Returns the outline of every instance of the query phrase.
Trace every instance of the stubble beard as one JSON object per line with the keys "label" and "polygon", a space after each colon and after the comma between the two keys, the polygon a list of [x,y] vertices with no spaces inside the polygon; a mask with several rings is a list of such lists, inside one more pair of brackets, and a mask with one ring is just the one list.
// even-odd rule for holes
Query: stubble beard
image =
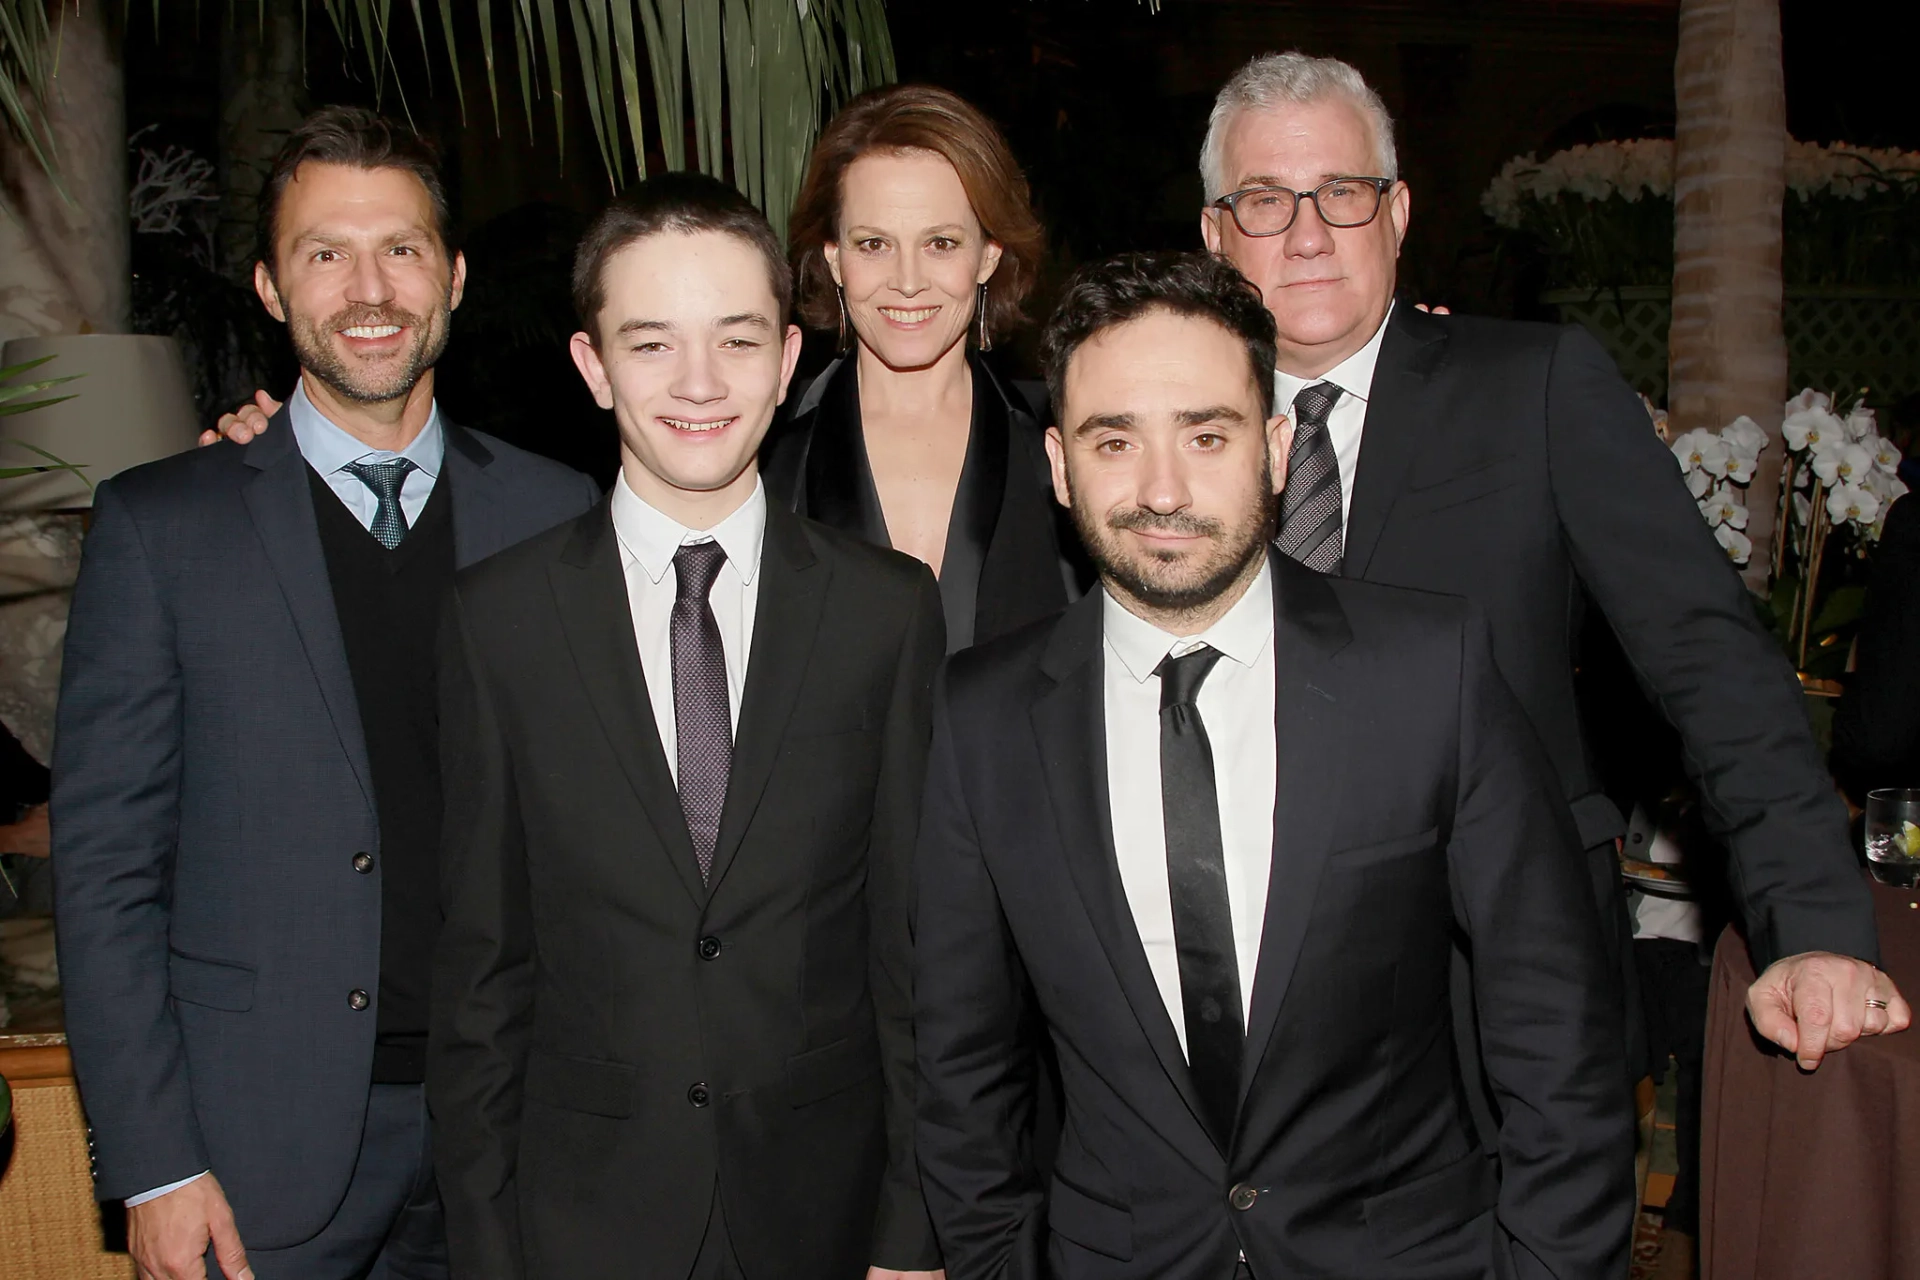
{"label": "stubble beard", "polygon": [[[1279,499],[1266,484],[1255,484],[1256,498],[1246,518],[1231,528],[1219,520],[1178,512],[1162,514],[1137,506],[1100,515],[1084,506],[1079,491],[1069,482],[1070,508],[1075,529],[1103,581],[1157,613],[1184,614],[1204,609],[1227,593],[1256,560],[1265,556],[1276,526]],[[1151,530],[1214,539],[1215,552],[1189,571],[1181,572],[1181,553],[1146,551],[1129,555],[1123,540],[1124,533]]]}
{"label": "stubble beard", "polygon": [[[349,306],[320,322],[299,314],[289,315],[288,331],[301,369],[312,374],[342,398],[365,404],[386,403],[405,398],[443,355],[449,338],[451,306],[449,297],[424,317],[395,307]],[[383,362],[376,368],[355,368],[333,345],[332,336],[346,327],[398,325],[411,335],[411,344],[394,361]]]}

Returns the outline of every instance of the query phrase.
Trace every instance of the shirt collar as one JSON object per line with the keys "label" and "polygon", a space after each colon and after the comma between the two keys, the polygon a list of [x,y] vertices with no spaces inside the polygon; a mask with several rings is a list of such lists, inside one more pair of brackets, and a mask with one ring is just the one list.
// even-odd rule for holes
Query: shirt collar
{"label": "shirt collar", "polygon": [[1109,593],[1103,593],[1103,626],[1107,645],[1134,681],[1144,684],[1155,672],[1162,660],[1176,650],[1183,654],[1205,643],[1240,665],[1251,668],[1265,653],[1274,628],[1273,587],[1270,564],[1264,562],[1257,578],[1238,601],[1206,631],[1190,637],[1175,636],[1130,612]]}
{"label": "shirt collar", "polygon": [[1390,302],[1387,313],[1367,344],[1319,378],[1309,379],[1301,378],[1275,369],[1275,409],[1291,414],[1292,401],[1304,387],[1324,381],[1331,382],[1340,388],[1346,396],[1365,404],[1370,398],[1371,386],[1386,328],[1398,300]]}
{"label": "shirt collar", "polygon": [[326,417],[304,391],[304,374],[287,403],[290,422],[298,448],[309,464],[322,476],[328,476],[355,462],[365,461],[379,462],[404,457],[430,478],[437,478],[444,459],[445,437],[436,402],[431,407],[426,426],[405,449],[396,452],[371,448]]}
{"label": "shirt collar", "polygon": [[709,541],[717,542],[746,584],[753,583],[760,563],[767,511],[764,486],[758,479],[751,495],[739,508],[709,530],[692,530],[649,504],[631,489],[623,471],[616,480],[611,499],[611,516],[617,538],[629,562],[638,564],[651,582],[661,584],[680,546]]}

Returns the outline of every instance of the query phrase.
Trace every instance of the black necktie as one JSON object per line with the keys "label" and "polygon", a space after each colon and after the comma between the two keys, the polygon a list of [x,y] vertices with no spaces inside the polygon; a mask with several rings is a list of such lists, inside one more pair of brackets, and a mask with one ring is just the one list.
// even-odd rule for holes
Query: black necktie
{"label": "black necktie", "polygon": [[710,878],[731,763],[732,731],[725,654],[708,596],[727,555],[716,541],[682,545],[675,554],[677,594],[670,618],[679,796],[704,884]]}
{"label": "black necktie", "polygon": [[406,478],[417,466],[406,458],[397,458],[390,461],[377,463],[354,462],[346,464],[345,469],[355,476],[375,494],[377,501],[375,517],[368,528],[372,535],[390,550],[397,548],[409,530],[400,501],[400,494]]}
{"label": "black necktie", "polygon": [[1293,401],[1295,432],[1289,452],[1278,545],[1282,553],[1321,573],[1338,572],[1343,558],[1342,488],[1335,450],[1327,426],[1329,416],[1343,389],[1325,381],[1301,389]]}
{"label": "black necktie", "polygon": [[1223,1152],[1230,1146],[1238,1102],[1244,1035],[1240,989],[1212,754],[1196,701],[1201,684],[1223,654],[1204,645],[1181,657],[1167,656],[1156,670],[1161,680],[1160,737],[1161,781],[1167,864],[1190,1072],[1213,1132]]}

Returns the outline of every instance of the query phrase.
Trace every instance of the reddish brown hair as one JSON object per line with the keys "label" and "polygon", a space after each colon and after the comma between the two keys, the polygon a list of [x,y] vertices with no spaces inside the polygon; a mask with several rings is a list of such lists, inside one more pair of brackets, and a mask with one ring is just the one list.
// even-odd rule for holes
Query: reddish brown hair
{"label": "reddish brown hair", "polygon": [[804,322],[817,329],[833,329],[840,324],[840,307],[822,246],[839,238],[844,173],[854,161],[870,153],[921,150],[938,153],[954,167],[984,233],[1002,248],[1002,257],[987,289],[986,321],[989,334],[1003,333],[1022,319],[1022,306],[1033,286],[1045,244],[1044,232],[1031,207],[1029,186],[1002,134],[982,112],[952,92],[926,85],[894,85],[870,91],[851,100],[831,121],[814,146],[789,225],[789,242],[798,283],[798,311]]}

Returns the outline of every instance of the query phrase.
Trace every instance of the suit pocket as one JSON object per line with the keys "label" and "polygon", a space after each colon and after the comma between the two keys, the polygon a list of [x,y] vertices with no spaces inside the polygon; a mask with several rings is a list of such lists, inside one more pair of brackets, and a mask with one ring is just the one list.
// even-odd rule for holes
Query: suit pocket
{"label": "suit pocket", "polygon": [[1089,1250],[1120,1261],[1131,1261],[1133,1254],[1132,1214],[1129,1209],[1100,1200],[1068,1183],[1056,1173],[1051,1184],[1047,1210],[1049,1227],[1055,1233]]}
{"label": "suit pocket", "polygon": [[256,973],[252,967],[234,963],[206,960],[173,951],[169,953],[169,990],[175,1000],[224,1011],[245,1012],[253,1007]]}
{"label": "suit pocket", "polygon": [[529,1055],[525,1087],[526,1098],[556,1108],[616,1119],[625,1119],[631,1115],[636,1072],[632,1066],[614,1062],[565,1056],[536,1050]]}
{"label": "suit pocket", "polygon": [[1437,843],[1439,832],[1437,826],[1418,833],[1348,848],[1330,854],[1330,862],[1344,870],[1391,860],[1402,856],[1432,850]]}
{"label": "suit pocket", "polygon": [[1506,455],[1431,481],[1425,480],[1408,485],[1407,500],[1411,508],[1420,512],[1431,512],[1462,504],[1517,485],[1524,477],[1524,462],[1518,455]]}
{"label": "suit pocket", "polygon": [[1362,1208],[1370,1237],[1383,1256],[1394,1256],[1461,1226],[1491,1209],[1497,1201],[1497,1186],[1491,1160],[1477,1150],[1450,1165],[1364,1201]]}
{"label": "suit pocket", "polygon": [[784,1068],[790,1105],[796,1108],[833,1096],[878,1075],[881,1067],[877,1042],[871,1035],[847,1038],[789,1058]]}

